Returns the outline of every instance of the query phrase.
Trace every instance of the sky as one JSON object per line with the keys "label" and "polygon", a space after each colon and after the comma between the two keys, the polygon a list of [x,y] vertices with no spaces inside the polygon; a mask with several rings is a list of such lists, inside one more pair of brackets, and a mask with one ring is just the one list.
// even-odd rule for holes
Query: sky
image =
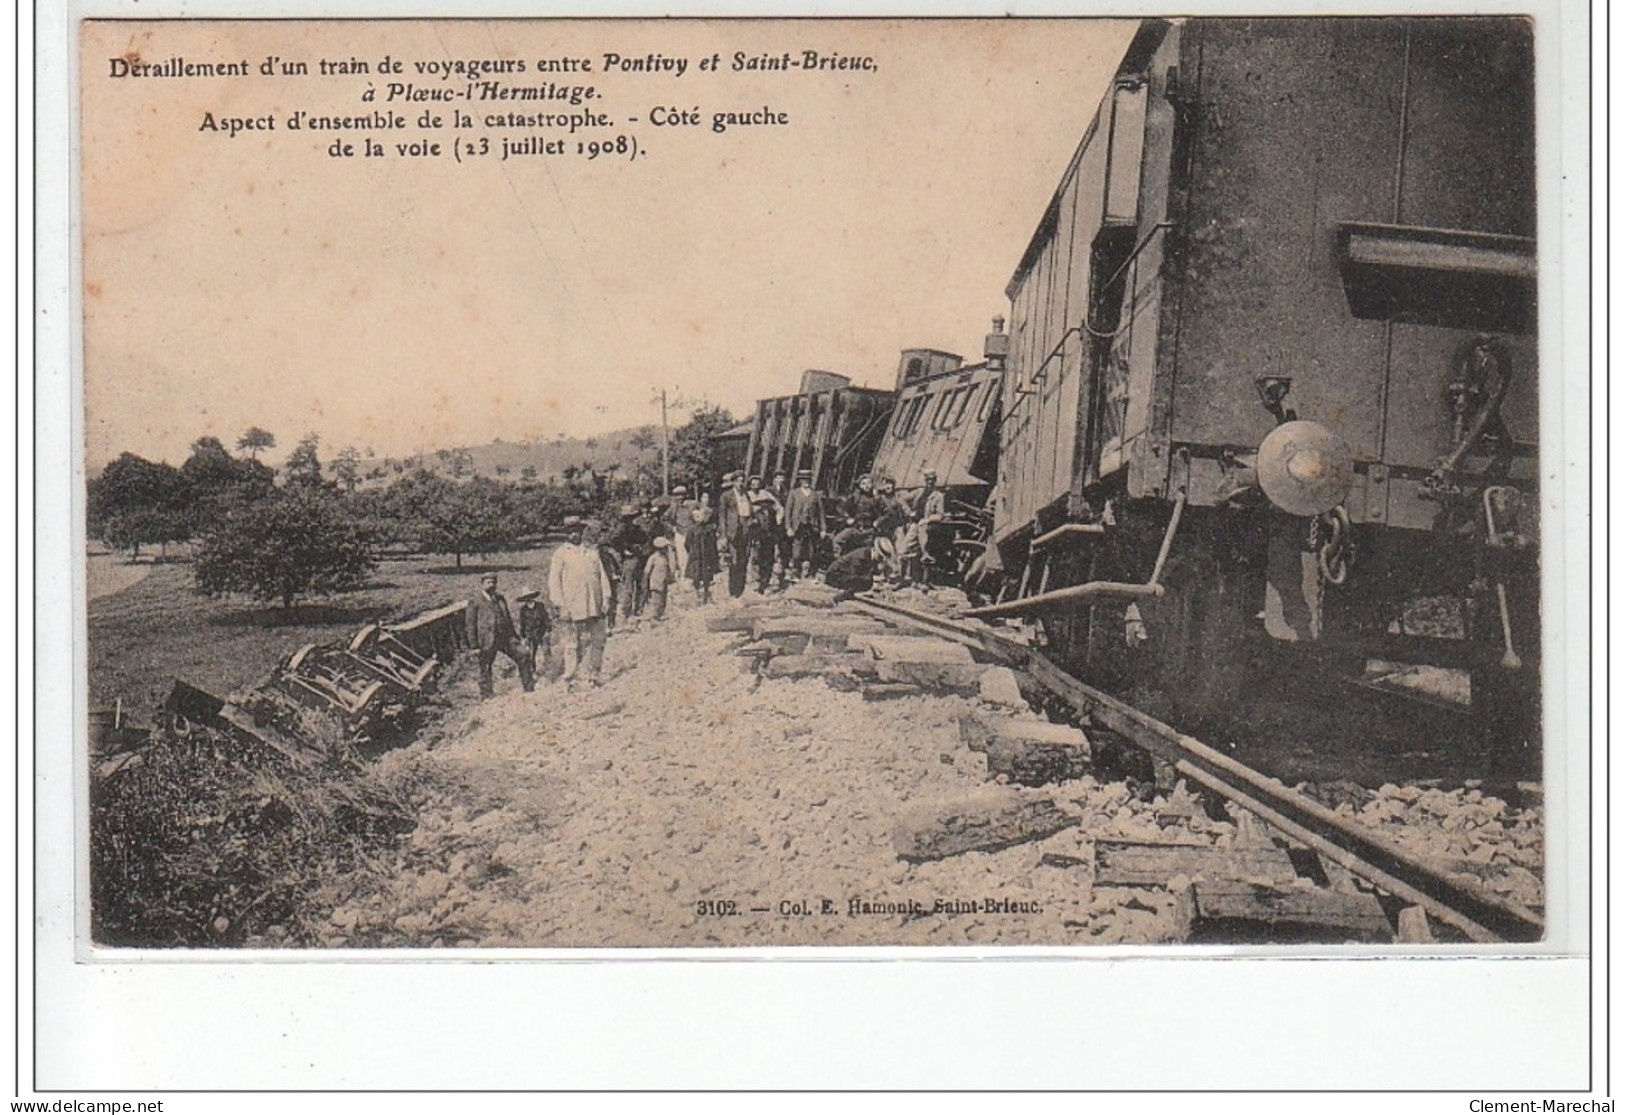
{"label": "sky", "polygon": [[[474,21],[84,23],[81,41],[81,184],[86,463],[92,470],[125,450],[178,464],[195,438],[211,434],[231,445],[252,424],[278,435],[277,458],[313,431],[329,453],[349,444],[390,457],[460,445],[584,435],[659,421],[658,391],[681,404],[709,401],[745,418],[757,398],[794,392],[802,369],[820,368],[890,388],[903,347],[941,347],[977,360],[992,317],[1009,311],[1002,292],[1085,129],[1134,25],[1099,21]],[[417,72],[417,62],[525,62],[526,72],[482,75],[507,87],[594,86],[593,101],[406,101],[465,88],[465,77]],[[290,115],[357,116],[379,110],[404,116],[406,128],[388,132],[289,130]],[[247,61],[248,77],[113,76],[122,64],[161,66],[178,57],[188,64]],[[733,70],[733,60],[807,56],[873,59],[873,70]],[[608,125],[568,129],[489,125],[488,113],[598,113]],[[505,140],[562,139],[563,151],[498,159]],[[577,153],[576,143],[625,136],[637,155]],[[788,122],[712,128],[717,112],[761,113]],[[320,60],[366,61],[370,73],[321,75]],[[262,62],[305,62],[307,74],[261,77]],[[400,155],[395,143],[440,143],[441,155]],[[450,157],[453,142],[485,139],[487,153]],[[586,59],[590,71],[536,72],[563,59]],[[359,153],[370,135],[389,153],[369,159]],[[451,127],[453,110],[476,117],[474,128]],[[330,156],[335,139],[352,144],[356,156]],[[417,128],[422,113],[440,114],[442,128]],[[628,71],[654,54],[667,69]],[[693,113],[699,124],[654,124]],[[405,72],[379,73],[386,55]]]}

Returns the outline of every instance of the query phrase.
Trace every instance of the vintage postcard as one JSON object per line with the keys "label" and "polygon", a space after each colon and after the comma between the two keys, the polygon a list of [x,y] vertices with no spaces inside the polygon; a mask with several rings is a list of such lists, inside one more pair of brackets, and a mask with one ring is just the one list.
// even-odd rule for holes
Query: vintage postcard
{"label": "vintage postcard", "polygon": [[1391,18],[1090,21],[87,21],[79,27],[90,936],[97,947],[264,949],[693,946],[1530,943],[1545,937],[1535,28],[1527,18]]}
{"label": "vintage postcard", "polygon": [[[53,1040],[41,1079],[160,1087],[713,1086],[740,1082],[687,1022],[697,998],[724,1003],[749,1083],[819,1084],[756,1046],[816,1020],[832,1064],[862,1064],[877,1039],[921,1055],[848,1082],[894,1086],[1478,1086],[1490,1067],[1566,1087],[1584,1071],[1587,785],[1584,509],[1583,237],[1560,215],[1575,145],[1552,76],[1574,37],[1556,17],[1414,15],[1069,19],[88,18],[67,24],[65,283],[73,355],[63,501],[71,501],[72,738],[41,758],[73,819],[40,822],[41,936],[61,927],[41,1031],[86,1026],[87,982],[160,985],[177,1008],[151,1029],[104,989],[99,1068]],[[1280,1059],[1235,1057],[1223,1082],[1125,1049],[1118,1058],[938,1062],[1000,1015],[952,1004],[1035,1003],[1045,1050],[1133,997],[1096,958],[1128,956],[1171,1003],[1194,969],[1209,1000],[1334,1001],[1388,1073],[1326,1066],[1290,1010],[1200,1038],[1239,1050],[1268,1036]],[[334,1057],[293,1005],[360,994],[403,1027],[438,1033],[440,1003],[477,999],[456,1065],[365,1047]],[[1406,965],[1405,998],[1447,1005],[1458,1029],[1434,1054],[1411,1056],[1436,1024],[1375,993],[1395,965],[1164,963],[1213,956],[1496,956],[1498,964]],[[1044,965],[855,965],[879,957],[1046,960]],[[505,1055],[521,1032],[557,1054],[543,1069]],[[1203,1012],[1159,1011],[1159,1041],[1188,1036]],[[649,1053],[637,1067],[609,1056],[605,1025]],[[641,960],[767,958],[810,964],[651,965]],[[1541,979],[1509,980],[1509,957],[1545,956]]]}

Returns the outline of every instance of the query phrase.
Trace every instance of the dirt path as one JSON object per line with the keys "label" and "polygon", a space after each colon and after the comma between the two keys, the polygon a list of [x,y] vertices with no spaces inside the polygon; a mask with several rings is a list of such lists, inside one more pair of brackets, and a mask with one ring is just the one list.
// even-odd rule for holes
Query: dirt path
{"label": "dirt path", "polygon": [[[469,662],[458,662],[446,684],[453,711],[410,747],[382,757],[378,772],[414,789],[419,822],[405,851],[367,876],[356,891],[323,896],[332,912],[322,940],[330,946],[507,947],[1076,944],[1155,943],[1179,940],[1174,897],[1166,888],[1095,886],[1093,842],[1103,839],[1231,844],[1239,838],[1232,823],[1194,815],[1171,831],[1123,784],[1080,779],[1039,791],[1083,823],[1044,840],[913,865],[897,858],[892,833],[906,811],[1002,790],[988,785],[985,759],[961,740],[959,718],[980,708],[975,700],[941,695],[872,703],[821,681],[758,678],[733,651],[735,636],[707,632],[705,620],[731,608],[691,609],[683,598],[667,623],[611,637],[603,688],[573,695],[554,683],[523,694],[512,676],[499,679],[497,697],[478,701]],[[1492,888],[1538,904],[1541,830],[1539,809],[1515,815],[1481,793],[1386,786],[1368,795],[1359,818],[1469,870],[1492,874]]]}
{"label": "dirt path", "polygon": [[[730,650],[733,639],[705,631],[704,613],[681,606],[664,626],[611,637],[604,688],[572,696],[556,685],[527,696],[508,678],[492,700],[475,704],[467,677],[452,685],[455,709],[438,734],[382,761],[407,766],[440,788],[426,795],[404,868],[384,889],[345,898],[335,912],[331,944],[559,946],[1049,943],[1120,937],[1129,927],[1100,920],[1119,903],[1093,893],[1078,871],[1039,865],[1045,851],[1079,851],[1079,830],[993,854],[973,853],[912,866],[897,860],[890,838],[898,814],[925,798],[962,798],[986,789],[984,761],[961,742],[957,719],[976,702],[947,696],[877,704],[811,680],[758,680]],[[938,899],[1004,898],[1034,904],[1032,914],[917,917],[848,914],[850,901],[918,901],[928,908]],[[1128,910],[1134,939],[1158,939],[1157,911]],[[1127,795],[1123,788],[1071,783],[1071,797]],[[709,902],[737,902],[738,915],[707,913]],[[833,913],[780,914],[782,908]]]}
{"label": "dirt path", "polygon": [[86,573],[87,600],[93,600],[116,593],[139,582],[151,574],[154,567],[151,563],[130,563],[122,554],[102,553],[93,553],[87,556]]}

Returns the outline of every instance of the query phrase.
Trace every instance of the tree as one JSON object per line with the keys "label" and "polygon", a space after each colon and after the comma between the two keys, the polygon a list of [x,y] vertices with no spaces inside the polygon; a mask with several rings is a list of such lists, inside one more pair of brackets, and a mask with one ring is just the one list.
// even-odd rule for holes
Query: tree
{"label": "tree", "polygon": [[691,412],[689,421],[673,432],[669,448],[671,478],[674,483],[682,483],[691,487],[710,482],[722,471],[720,456],[710,438],[735,426],[737,422],[726,409],[717,406],[701,405]]}
{"label": "tree", "polygon": [[245,594],[257,600],[278,600],[286,610],[300,597],[349,591],[363,587],[375,565],[369,536],[328,492],[306,486],[291,486],[262,499],[236,505],[202,537],[193,569],[198,590],[209,595]]}
{"label": "tree", "polygon": [[223,505],[243,499],[257,498],[268,493],[274,485],[274,471],[255,459],[245,460],[233,457],[217,438],[206,436],[198,439],[191,445],[191,455],[181,466],[180,472],[188,487],[188,493],[199,522],[221,511]]}
{"label": "tree", "polygon": [[318,488],[323,486],[322,466],[318,456],[319,436],[312,433],[305,436],[289,456],[285,466],[288,485]]}
{"label": "tree", "polygon": [[156,506],[139,508],[115,514],[106,520],[102,533],[103,540],[114,549],[129,549],[133,556],[139,556],[139,546],[144,543],[165,546],[170,542],[185,541],[193,536],[195,520],[184,508]]}
{"label": "tree", "polygon": [[239,450],[246,451],[251,458],[257,461],[259,453],[265,449],[274,448],[276,444],[276,440],[273,434],[257,426],[250,426],[237,441],[236,446]]}
{"label": "tree", "polygon": [[464,554],[497,552],[516,548],[521,532],[521,520],[516,516],[512,488],[481,476],[461,483],[425,469],[397,481],[389,490],[389,513],[425,552],[451,554],[460,569]]}
{"label": "tree", "polygon": [[360,479],[361,454],[354,446],[346,446],[337,453],[331,466],[335,478],[345,491],[354,492]]}
{"label": "tree", "polygon": [[168,464],[149,461],[126,451],[87,484],[87,524],[89,531],[117,549],[128,549],[137,557],[142,543],[160,544],[184,539],[192,535],[187,481],[178,470]]}

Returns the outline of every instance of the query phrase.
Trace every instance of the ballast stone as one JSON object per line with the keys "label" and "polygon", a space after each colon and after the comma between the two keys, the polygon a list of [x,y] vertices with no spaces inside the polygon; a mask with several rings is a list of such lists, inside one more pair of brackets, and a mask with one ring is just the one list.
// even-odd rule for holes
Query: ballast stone
{"label": "ballast stone", "polygon": [[1004,666],[992,666],[983,672],[979,680],[979,697],[983,702],[1016,710],[1025,710],[1029,707],[1022,694],[1014,671]]}

